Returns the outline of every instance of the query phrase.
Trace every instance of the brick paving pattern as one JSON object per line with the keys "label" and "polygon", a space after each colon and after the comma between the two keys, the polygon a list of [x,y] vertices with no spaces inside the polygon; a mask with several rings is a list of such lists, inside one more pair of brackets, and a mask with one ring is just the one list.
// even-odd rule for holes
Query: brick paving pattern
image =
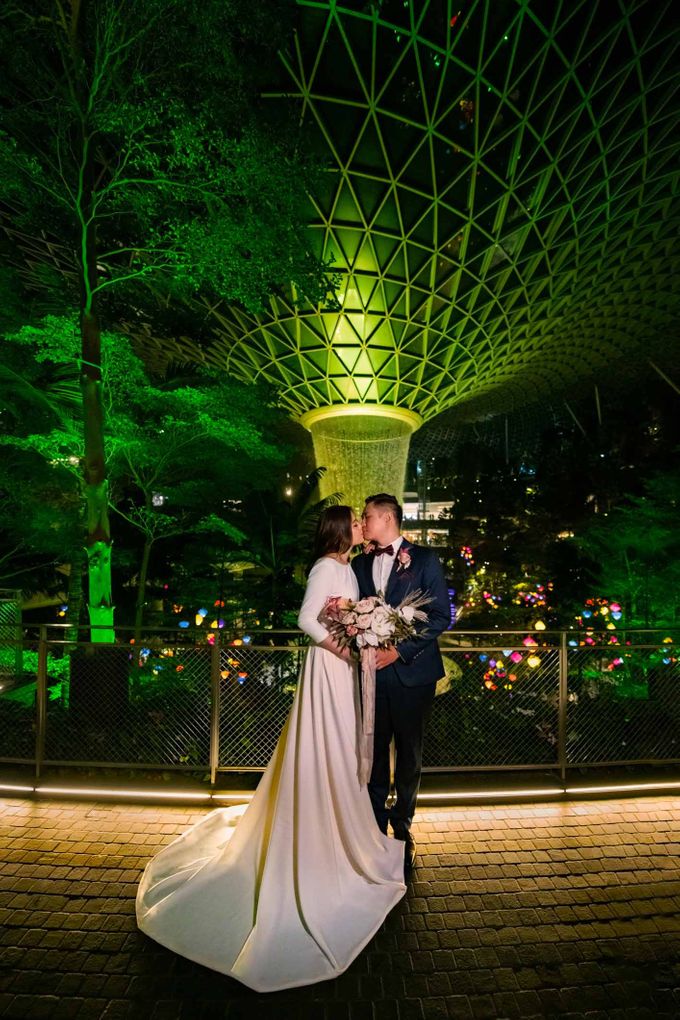
{"label": "brick paving pattern", "polygon": [[255,1020],[280,1017],[295,1020],[439,1020],[445,1018],[567,1018],[680,1017],[680,874],[678,868],[680,798],[651,797],[608,801],[421,810],[417,818],[420,858],[407,896],[346,974],[331,982],[264,996],[170,953],[135,930],[134,901],[137,883],[146,860],[211,808],[16,800],[0,800],[0,921],[1,929],[0,1016],[14,1020],[73,1018],[80,1020]]}

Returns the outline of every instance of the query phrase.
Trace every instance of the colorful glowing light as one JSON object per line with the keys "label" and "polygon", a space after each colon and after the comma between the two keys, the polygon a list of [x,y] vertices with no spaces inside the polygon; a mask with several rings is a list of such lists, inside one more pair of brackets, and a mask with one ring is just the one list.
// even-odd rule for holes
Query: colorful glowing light
{"label": "colorful glowing light", "polygon": [[471,547],[467,545],[463,545],[460,550],[460,555],[462,559],[463,559],[467,566],[472,567],[475,562],[473,552]]}

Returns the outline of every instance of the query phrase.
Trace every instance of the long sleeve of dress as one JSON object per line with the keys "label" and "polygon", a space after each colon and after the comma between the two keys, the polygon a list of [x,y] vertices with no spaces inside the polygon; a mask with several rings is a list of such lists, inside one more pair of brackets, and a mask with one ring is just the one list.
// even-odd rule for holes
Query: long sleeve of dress
{"label": "long sleeve of dress", "polygon": [[321,558],[315,563],[310,572],[304,597],[298,617],[298,625],[317,645],[321,642],[330,634],[323,624],[319,623],[318,618],[327,598],[338,593],[331,590],[335,579],[334,563],[328,558]]}

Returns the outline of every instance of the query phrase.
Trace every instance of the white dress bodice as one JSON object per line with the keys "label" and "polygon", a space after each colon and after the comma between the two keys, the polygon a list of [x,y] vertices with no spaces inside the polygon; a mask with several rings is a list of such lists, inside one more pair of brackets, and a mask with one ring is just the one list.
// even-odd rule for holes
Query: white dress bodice
{"label": "white dress bodice", "polygon": [[326,555],[315,562],[309,574],[306,591],[298,617],[298,625],[317,645],[328,636],[328,632],[318,618],[327,598],[337,596],[358,599],[359,591],[357,579],[350,565],[342,563]]}

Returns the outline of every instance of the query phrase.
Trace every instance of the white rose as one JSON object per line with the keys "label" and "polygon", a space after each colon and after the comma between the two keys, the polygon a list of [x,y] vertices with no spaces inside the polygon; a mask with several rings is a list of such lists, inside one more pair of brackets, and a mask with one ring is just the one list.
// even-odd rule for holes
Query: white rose
{"label": "white rose", "polygon": [[404,606],[400,611],[402,617],[409,623],[413,621],[414,617],[415,610],[413,606]]}
{"label": "white rose", "polygon": [[388,638],[392,633],[393,629],[390,621],[388,617],[377,621],[374,618],[371,630],[375,634],[380,638]]}
{"label": "white rose", "polygon": [[358,614],[363,614],[370,613],[374,607],[374,599],[371,597],[367,597],[357,602],[354,606],[354,611]]}
{"label": "white rose", "polygon": [[363,630],[368,629],[371,625],[371,614],[363,614],[361,615],[357,614],[355,625],[359,628]]}
{"label": "white rose", "polygon": [[370,631],[365,631],[363,636],[365,640],[366,645],[377,647],[378,643],[378,638],[375,634]]}

